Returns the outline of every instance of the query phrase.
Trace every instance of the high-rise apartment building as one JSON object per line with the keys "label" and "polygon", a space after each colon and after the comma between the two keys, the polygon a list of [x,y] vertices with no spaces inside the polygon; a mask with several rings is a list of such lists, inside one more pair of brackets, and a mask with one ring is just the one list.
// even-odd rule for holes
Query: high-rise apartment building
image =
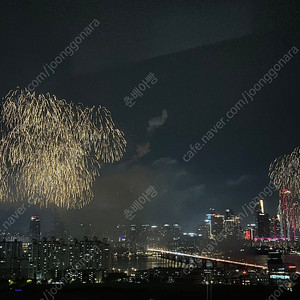
{"label": "high-rise apartment building", "polygon": [[39,216],[32,216],[30,220],[30,231],[29,229],[30,238],[33,240],[39,240],[40,238],[40,228],[41,230],[40,220]]}

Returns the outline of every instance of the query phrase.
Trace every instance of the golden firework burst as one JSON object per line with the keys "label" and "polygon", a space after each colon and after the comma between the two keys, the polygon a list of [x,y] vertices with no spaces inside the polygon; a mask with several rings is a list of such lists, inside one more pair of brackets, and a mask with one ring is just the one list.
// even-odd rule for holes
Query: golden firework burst
{"label": "golden firework burst", "polygon": [[0,201],[14,201],[31,197],[34,203],[43,206],[47,206],[52,203],[60,207],[73,208],[80,208],[87,204],[93,197],[92,187],[96,177],[99,173],[100,168],[103,163],[110,163],[120,160],[125,152],[126,142],[123,132],[116,128],[110,112],[103,106],[89,108],[62,100],[53,95],[37,95],[27,90],[23,91],[19,89],[8,93],[4,98],[0,108],[1,119],[0,168]]}
{"label": "golden firework burst", "polygon": [[280,191],[284,189],[287,189],[292,192],[293,196],[300,199],[300,147],[297,147],[289,154],[281,156],[275,159],[271,164],[269,170],[269,175],[273,182],[276,188]]}

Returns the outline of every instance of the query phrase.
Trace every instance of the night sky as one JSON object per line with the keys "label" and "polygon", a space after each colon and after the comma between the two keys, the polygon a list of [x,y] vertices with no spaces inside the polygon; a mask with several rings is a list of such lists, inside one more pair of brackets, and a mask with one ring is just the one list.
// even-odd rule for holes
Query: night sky
{"label": "night sky", "polygon": [[[299,81],[300,53],[296,54],[278,73],[278,77],[258,91],[252,103],[244,107],[187,163],[182,156],[210,130],[242,96],[242,92],[247,91],[294,46],[300,49],[299,20],[299,1],[278,1],[274,4],[258,4],[254,1],[193,1],[152,1],[148,0],[106,1],[40,1],[9,1],[0,5],[0,42],[1,98],[18,86],[25,87],[67,46],[96,18],[101,23],[79,46],[78,50],[56,67],[55,73],[44,80],[36,89],[37,94],[49,92],[67,100],[91,106],[101,104],[111,110],[116,126],[123,130],[128,143],[126,155],[120,162],[104,166],[94,186],[95,197],[88,206],[80,210],[67,211],[62,209],[54,210],[57,215],[74,234],[78,232],[80,223],[92,223],[95,232],[104,235],[118,224],[129,224],[123,213],[149,185],[154,185],[159,195],[145,204],[143,210],[136,212],[136,217],[131,223],[163,224],[177,222],[187,231],[195,231],[210,207],[222,212],[227,206],[239,213],[243,204],[249,202],[269,183],[268,166],[277,156],[290,153],[299,143],[299,122],[300,94]],[[29,216],[36,214],[41,216],[43,233],[50,229],[53,209],[32,208],[15,223],[11,231],[28,231]],[[150,72],[154,73],[158,81],[140,97],[132,107],[125,106],[124,99]],[[20,204],[0,204],[0,225],[4,222]],[[279,195],[275,193],[264,200],[267,212],[274,215]]]}

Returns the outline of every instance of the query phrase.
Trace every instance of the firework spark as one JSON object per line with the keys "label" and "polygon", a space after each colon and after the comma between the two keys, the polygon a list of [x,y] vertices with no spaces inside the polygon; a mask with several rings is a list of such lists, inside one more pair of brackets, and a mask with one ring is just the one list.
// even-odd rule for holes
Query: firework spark
{"label": "firework spark", "polygon": [[269,175],[273,182],[276,188],[279,190],[287,189],[292,192],[293,196],[299,199],[300,193],[300,147],[296,147],[290,154],[279,157],[274,160],[271,164],[269,170]]}
{"label": "firework spark", "polygon": [[292,153],[280,157],[275,159],[271,164],[269,170],[269,175],[275,186],[279,190],[280,198],[278,209],[278,212],[281,225],[281,237],[291,240],[295,240],[296,236],[296,232],[300,227],[300,211],[299,202],[296,200],[300,198],[300,149],[299,147],[294,149]]}
{"label": "firework spark", "polygon": [[18,90],[10,92],[6,95],[0,109],[2,120],[0,131],[1,136],[0,151],[0,201],[11,201],[34,197],[34,203],[43,206],[47,206],[52,203],[60,207],[73,208],[80,208],[87,204],[93,197],[92,187],[95,180],[103,163],[110,163],[120,160],[125,152],[126,142],[123,132],[116,128],[109,111],[102,106],[89,108],[58,99],[50,94],[36,96],[27,90],[23,91]]}

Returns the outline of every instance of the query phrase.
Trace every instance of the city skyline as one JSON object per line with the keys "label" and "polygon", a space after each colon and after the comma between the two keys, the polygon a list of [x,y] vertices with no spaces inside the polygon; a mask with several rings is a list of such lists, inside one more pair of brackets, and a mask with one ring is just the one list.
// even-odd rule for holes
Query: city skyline
{"label": "city skyline", "polygon": [[[96,236],[100,236],[114,240],[119,237],[115,234],[120,227],[129,228],[133,226],[137,226],[141,228],[159,228],[173,226],[178,226],[183,235],[188,235],[192,237],[198,236],[209,239],[215,239],[217,235],[234,236],[239,239],[254,240],[290,240],[292,241],[300,239],[300,233],[299,228],[295,228],[295,234],[290,234],[284,226],[284,220],[280,215],[280,209],[273,215],[266,210],[263,199],[256,199],[253,205],[249,204],[245,206],[241,212],[235,213],[233,209],[227,208],[223,211],[218,210],[211,208],[207,211],[205,219],[199,221],[192,231],[188,231],[181,227],[179,223],[168,223],[164,222],[152,224],[146,223],[132,223],[130,218],[126,218],[127,222],[120,223],[109,231],[105,233],[101,232],[91,223],[84,223],[77,224],[76,231],[72,232],[67,229],[62,219],[59,219],[57,215],[53,215],[51,227],[49,231],[41,231],[42,222],[39,216],[30,216],[29,231],[18,232],[10,231],[10,227],[13,225],[12,220],[9,219],[2,224],[1,238],[12,241],[15,240],[23,241],[38,240],[43,237],[51,237],[69,239],[74,237],[81,239],[85,237],[92,238]],[[244,221],[249,215],[253,218],[248,223]]]}

